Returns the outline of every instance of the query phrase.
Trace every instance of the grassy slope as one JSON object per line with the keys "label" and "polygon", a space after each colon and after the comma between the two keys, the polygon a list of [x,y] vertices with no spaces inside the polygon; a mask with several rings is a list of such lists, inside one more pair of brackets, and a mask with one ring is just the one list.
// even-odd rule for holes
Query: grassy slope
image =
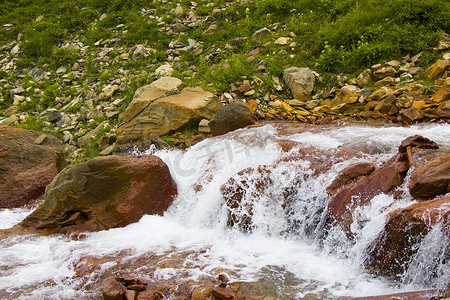
{"label": "grassy slope", "polygon": [[[202,55],[183,54],[175,65],[175,75],[192,85],[209,86],[216,90],[227,91],[232,83],[246,76],[256,75],[263,81],[267,90],[273,89],[273,76],[279,77],[285,68],[291,66],[309,66],[329,79],[332,73],[344,73],[355,74],[372,64],[429,50],[437,43],[442,32],[450,32],[450,2],[435,0],[268,0],[251,1],[198,0],[192,11],[203,21],[183,34],[167,35],[161,27],[172,25],[175,17],[173,10],[179,4],[187,10],[193,4],[189,1],[147,1],[139,0],[127,1],[111,0],[107,1],[91,0],[5,0],[0,5],[0,24],[13,24],[12,30],[0,32],[0,45],[12,42],[22,33],[21,53],[16,64],[19,69],[47,64],[54,70],[64,64],[71,65],[81,57],[88,61],[96,56],[94,42],[117,37],[117,46],[130,47],[141,43],[158,50],[145,61],[134,64],[130,62],[124,65],[128,69],[147,69],[151,62],[163,63],[167,57],[164,52],[172,39],[186,42],[189,37],[203,44],[204,51]],[[68,50],[58,46],[78,35],[82,43],[91,47],[93,54],[85,58],[76,50]],[[37,87],[49,91],[43,107],[51,107],[53,98],[61,94],[60,89],[50,83]],[[250,39],[254,32],[263,27],[271,28],[272,36],[256,41]],[[292,36],[293,46],[274,45],[273,41],[279,36]],[[88,75],[107,81],[110,74],[100,73],[93,67]],[[213,23],[217,24],[217,30],[211,36],[202,33]],[[247,52],[260,47],[260,52],[249,61]],[[153,19],[141,12],[141,8],[152,9]],[[421,60],[425,64],[435,58],[432,53]],[[0,77],[11,81],[15,79],[0,71]],[[257,67],[263,62],[267,67],[266,71],[258,71]],[[40,21],[34,21],[39,14],[46,16]],[[100,22],[99,17],[105,12],[107,17]],[[10,104],[4,101],[0,111]],[[78,92],[68,90],[70,95]],[[3,98],[8,98],[5,90]],[[205,18],[214,14],[214,18]]]}

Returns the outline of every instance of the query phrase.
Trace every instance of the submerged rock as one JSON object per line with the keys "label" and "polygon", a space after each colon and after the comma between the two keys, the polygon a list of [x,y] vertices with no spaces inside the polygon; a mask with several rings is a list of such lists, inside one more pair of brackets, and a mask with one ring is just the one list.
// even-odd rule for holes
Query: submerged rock
{"label": "submerged rock", "polygon": [[345,232],[350,235],[350,226],[353,222],[353,213],[356,208],[366,205],[375,196],[384,193],[393,193],[396,188],[402,184],[408,170],[414,162],[413,152],[412,148],[427,149],[436,149],[440,147],[430,139],[417,135],[404,139],[399,147],[399,153],[382,166],[380,169],[374,171],[371,175],[363,177],[352,184],[346,186],[334,195],[328,204],[328,212],[334,224],[342,227]]}
{"label": "submerged rock", "polygon": [[375,166],[371,163],[365,162],[357,163],[350,166],[341,171],[327,188],[327,194],[333,195],[343,186],[362,176],[371,174],[375,170]]}
{"label": "submerged rock", "polygon": [[[367,263],[367,267],[374,272],[386,275],[401,274],[406,270],[413,255],[417,250],[417,246],[422,240],[438,223],[443,222],[443,227],[442,229],[445,234],[450,234],[450,196],[446,196],[438,199],[417,203],[405,208],[399,209],[392,212],[389,215],[383,231],[372,246],[372,248],[369,252],[369,259]],[[446,251],[446,260],[450,259],[450,253]]]}
{"label": "submerged rock", "polygon": [[0,125],[0,208],[7,208],[20,207],[41,196],[44,192],[45,188],[65,165],[62,142],[56,138],[36,131],[14,128]]}
{"label": "submerged rock", "polygon": [[41,231],[45,233],[65,233],[89,231],[96,231],[125,226],[131,223],[136,222],[145,214],[162,214],[171,204],[178,191],[167,167],[162,160],[155,156],[145,155],[129,157],[111,156],[92,159],[88,162],[68,167],[61,172],[46,189],[43,204],[18,225],[23,228]]}

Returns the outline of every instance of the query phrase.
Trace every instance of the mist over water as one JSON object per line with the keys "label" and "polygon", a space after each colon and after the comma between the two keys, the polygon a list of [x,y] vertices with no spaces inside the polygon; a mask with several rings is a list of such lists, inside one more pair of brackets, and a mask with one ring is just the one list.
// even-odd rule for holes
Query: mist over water
{"label": "mist over water", "polygon": [[[233,280],[259,282],[271,293],[285,299],[300,299],[311,293],[321,299],[382,294],[438,287],[450,281],[450,268],[441,257],[450,245],[450,241],[444,239],[439,225],[423,241],[407,273],[397,281],[372,276],[362,268],[368,249],[383,228],[386,217],[390,211],[413,203],[406,189],[407,181],[402,185],[403,197],[398,201],[387,195],[378,195],[371,200],[371,204],[356,211],[351,229],[356,238],[350,240],[338,229],[330,226],[326,209],[329,198],[325,190],[339,171],[356,162],[367,161],[380,165],[395,154],[401,141],[410,135],[421,134],[445,148],[450,148],[450,125],[432,125],[407,127],[373,127],[360,125],[319,127],[313,125],[300,133],[285,135],[273,125],[241,130],[216,138],[206,140],[184,151],[147,151],[162,158],[169,167],[178,187],[178,196],[164,216],[145,216],[137,223],[121,228],[89,234],[85,239],[77,240],[55,236],[46,237],[32,236],[10,238],[0,241],[0,298],[21,299],[44,298],[49,299],[91,297],[98,297],[98,292],[88,292],[89,279],[76,277],[73,270],[81,258],[88,256],[103,257],[126,251],[126,259],[155,255],[163,257],[183,256],[183,261],[176,267],[158,268],[153,280],[184,279],[198,279],[204,276],[213,278],[212,271],[218,269],[228,270]],[[244,190],[243,206],[233,211],[226,207],[221,188],[231,179]],[[19,222],[30,212],[24,209],[0,210],[0,228],[8,228]],[[228,227],[228,213],[232,212],[237,216],[247,216],[250,208],[252,215],[251,232],[243,231],[238,223]],[[289,151],[282,151],[278,140],[286,140],[299,143]],[[301,147],[313,147],[315,158],[311,160],[311,153],[302,157],[295,156]],[[102,264],[99,272],[108,273],[117,263],[109,261]],[[336,155],[341,149],[351,149],[354,155],[350,158]],[[318,163],[330,163],[320,172],[316,170]],[[54,284],[44,284],[51,279]],[[145,279],[145,270],[140,273]]]}

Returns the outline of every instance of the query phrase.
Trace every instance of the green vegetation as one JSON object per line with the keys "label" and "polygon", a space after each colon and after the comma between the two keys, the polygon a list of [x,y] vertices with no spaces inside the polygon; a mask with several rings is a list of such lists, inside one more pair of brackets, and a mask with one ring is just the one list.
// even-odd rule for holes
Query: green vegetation
{"label": "green vegetation", "polygon": [[[279,88],[284,69],[292,66],[309,67],[321,75],[316,87],[323,88],[336,86],[338,76],[350,78],[374,64],[424,52],[418,66],[426,67],[440,55],[433,51],[443,33],[450,33],[450,2],[437,0],[223,0],[165,0],[135,0],[131,1],[111,0],[2,0],[0,4],[0,59],[3,68],[0,72],[0,114],[1,118],[14,101],[11,90],[21,87],[19,111],[30,116],[20,126],[50,131],[58,135],[58,129],[50,129],[33,115],[51,107],[71,115],[67,125],[74,137],[71,141],[75,148],[77,130],[91,130],[86,120],[96,119],[95,125],[112,116],[117,124],[117,112],[123,111],[131,101],[136,89],[151,82],[159,76],[154,71],[163,64],[170,64],[174,71],[173,75],[192,87],[199,85],[211,91],[231,92],[247,80],[251,83],[252,98],[261,99],[269,93],[281,98],[288,97],[287,89]],[[86,148],[84,155],[88,157],[99,155],[96,143]],[[270,32],[262,37],[254,38],[254,32],[266,27]],[[134,58],[136,45],[141,45],[144,53]],[[101,92],[113,86],[114,91],[106,96]],[[181,30],[173,30],[176,23],[184,24]],[[11,54],[11,49],[18,45],[19,52]],[[286,42],[275,43],[282,36]],[[165,137],[168,142],[179,137]]]}

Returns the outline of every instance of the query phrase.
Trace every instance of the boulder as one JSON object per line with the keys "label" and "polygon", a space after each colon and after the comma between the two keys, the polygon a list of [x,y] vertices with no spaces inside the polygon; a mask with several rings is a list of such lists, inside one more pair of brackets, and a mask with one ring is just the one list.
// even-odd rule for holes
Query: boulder
{"label": "boulder", "polygon": [[450,192],[450,155],[445,155],[426,164],[416,167],[412,173],[410,181],[408,186],[411,194],[415,199],[428,200],[447,193]]}
{"label": "boulder", "polygon": [[446,101],[448,102],[444,103],[440,106],[438,111],[439,117],[443,118],[450,119],[450,101]]}
{"label": "boulder", "polygon": [[285,70],[284,73],[283,78],[286,83],[290,88],[295,99],[300,100],[304,100],[309,98],[314,88],[315,82],[315,77],[313,73],[309,68],[304,68],[292,67]]}
{"label": "boulder", "polygon": [[431,98],[432,101],[437,102],[442,102],[450,100],[450,77],[448,77],[445,81],[441,87]]}
{"label": "boulder", "polygon": [[123,284],[119,283],[114,277],[110,277],[106,279],[105,279],[102,285],[102,291],[103,299],[106,300],[123,300],[125,296],[126,288]]}
{"label": "boulder", "polygon": [[442,77],[447,70],[450,69],[450,62],[449,60],[445,60],[441,59],[443,60],[438,60],[427,70],[427,74],[431,80],[435,80]]}
{"label": "boulder", "polygon": [[388,67],[375,68],[373,71],[372,76],[376,81],[379,80],[383,79],[387,77],[391,77],[395,76],[397,72],[396,69],[390,66],[386,66]]}
{"label": "boulder", "polygon": [[436,143],[429,139],[419,135],[415,135],[410,137],[409,137],[402,141],[400,146],[399,147],[399,152],[402,153],[406,153],[408,148],[409,147],[413,148],[428,149],[439,149],[439,147]]}
{"label": "boulder", "polygon": [[123,113],[121,117],[123,122],[128,122],[134,118],[140,113],[147,107],[157,99],[165,96],[179,92],[185,86],[182,81],[177,78],[169,77],[163,77],[148,85],[138,88],[135,93],[132,101]]}
{"label": "boulder", "polygon": [[368,84],[371,79],[372,73],[373,72],[369,69],[367,69],[365,70],[359,74],[356,80],[356,82],[359,87],[363,87]]}
{"label": "boulder", "polygon": [[99,157],[83,163],[65,168],[53,181],[47,188],[44,197],[44,203],[17,226],[24,229],[35,230],[47,234],[106,230],[110,228],[122,227],[137,221],[145,214],[157,214],[162,215],[171,204],[177,193],[177,188],[171,176],[168,168],[160,158],[150,155],[121,157],[116,156]]}
{"label": "boulder", "polygon": [[202,119],[211,119],[221,107],[219,100],[215,95],[198,87],[199,88],[185,88],[178,94],[166,96],[152,101],[147,101],[147,106],[143,106],[141,111],[133,110],[138,113],[134,117],[130,118],[134,113],[124,115],[123,123],[117,128],[117,143],[121,144],[138,141],[144,141],[152,132],[160,136],[177,130],[185,126],[197,126]]}
{"label": "boulder", "polygon": [[[450,197],[446,196],[438,199],[416,203],[408,207],[393,211],[389,215],[383,231],[373,244],[369,252],[369,258],[367,262],[367,267],[374,272],[386,275],[401,274],[405,271],[411,258],[417,250],[417,246],[431,229],[442,221],[444,227],[443,231],[448,233],[448,229],[450,226]],[[446,260],[450,259],[450,253],[446,253],[447,257]]]}
{"label": "boulder", "polygon": [[375,166],[371,163],[365,162],[360,162],[362,163],[357,163],[350,166],[339,172],[339,173],[330,185],[326,189],[328,194],[333,195],[342,187],[350,183],[356,179],[366,175],[370,174],[375,170]]}
{"label": "boulder", "polygon": [[365,205],[375,196],[382,193],[387,193],[391,192],[402,183],[408,169],[407,162],[407,158],[405,154],[398,154],[388,162],[384,166],[367,177],[363,177],[354,183],[341,189],[330,201],[327,208],[332,221],[334,225],[339,226],[348,234],[350,234],[350,226],[353,222],[353,211],[357,208]]}
{"label": "boulder", "polygon": [[36,131],[14,128],[0,125],[0,208],[7,208],[20,207],[41,196],[44,192],[45,188],[65,165],[62,142],[55,137],[51,136]]}
{"label": "boulder", "polygon": [[242,103],[237,102],[233,102],[223,107],[216,113],[214,117],[209,123],[210,130],[213,136],[221,135],[234,130],[245,127],[249,125],[254,124],[254,121],[251,110],[245,105]]}
{"label": "boulder", "polygon": [[423,114],[422,113],[418,108],[415,107],[411,107],[401,110],[400,113],[399,113],[404,122],[409,123],[417,122],[423,118]]}

